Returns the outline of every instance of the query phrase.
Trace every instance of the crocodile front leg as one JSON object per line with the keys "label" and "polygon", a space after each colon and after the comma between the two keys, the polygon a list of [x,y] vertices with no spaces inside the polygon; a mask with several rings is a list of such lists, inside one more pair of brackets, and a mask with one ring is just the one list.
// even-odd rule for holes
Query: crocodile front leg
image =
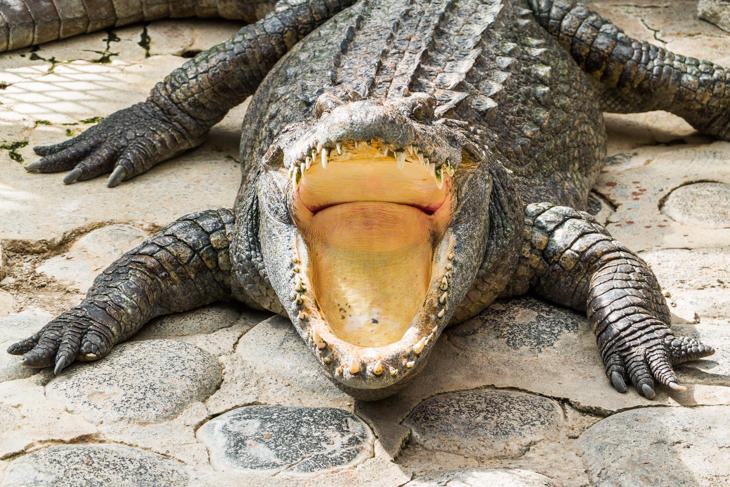
{"label": "crocodile front leg", "polygon": [[655,381],[676,390],[684,390],[678,383],[672,365],[711,355],[714,350],[692,338],[674,335],[669,327],[670,313],[655,277],[644,261],[611,237],[609,233],[588,214],[566,207],[541,203],[528,205],[526,212],[526,239],[517,276],[538,294],[558,304],[586,312],[594,330],[607,375],[616,390],[625,392],[629,381],[647,398],[655,397]]}
{"label": "crocodile front leg", "polygon": [[270,69],[295,43],[336,13],[354,2],[354,0],[281,0],[274,11],[256,23],[243,27],[232,39],[203,52],[174,71],[162,82],[157,84],[146,101],[117,112],[80,135],[62,143],[34,149],[43,158],[28,165],[26,169],[32,172],[53,172],[73,169],[63,180],[67,184],[89,179],[112,171],[107,184],[112,187],[149,169],[160,162],[201,144],[207,131],[225,116],[230,109],[242,102],[253,93]]}
{"label": "crocodile front leg", "polygon": [[605,111],[629,113],[656,110],[665,110],[682,117],[700,132],[730,141],[730,70],[707,61],[679,55],[646,42],[636,40],[626,35],[617,27],[576,0],[527,0],[539,24],[557,38],[583,70],[595,80]]}
{"label": "crocodile front leg", "polygon": [[233,232],[234,216],[230,209],[205,211],[185,216],[174,222],[120,258],[97,277],[84,300],[77,306],[55,318],[34,335],[11,346],[7,352],[18,355],[23,354],[23,364],[32,367],[44,367],[55,365],[54,373],[58,373],[75,360],[95,360],[106,355],[115,344],[128,338],[154,317],[175,312],[181,312],[240,294],[240,290],[234,287],[229,247]]}

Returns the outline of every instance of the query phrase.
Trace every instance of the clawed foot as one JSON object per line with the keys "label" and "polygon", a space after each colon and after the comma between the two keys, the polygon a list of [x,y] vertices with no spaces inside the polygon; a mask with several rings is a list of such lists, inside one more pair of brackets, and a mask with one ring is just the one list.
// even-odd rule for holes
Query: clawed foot
{"label": "clawed foot", "polygon": [[64,179],[64,183],[69,184],[94,178],[112,172],[106,184],[112,188],[126,180],[145,172],[156,164],[200,143],[200,139],[192,140],[183,126],[172,121],[153,103],[146,102],[137,104],[115,113],[76,137],[58,144],[35,147],[34,151],[43,158],[25,166],[29,172],[49,173],[71,170]]}
{"label": "clawed foot", "polygon": [[675,336],[667,326],[659,321],[639,328],[634,328],[628,336],[619,335],[606,349],[604,360],[607,375],[615,389],[620,392],[626,392],[628,384],[632,384],[642,396],[652,400],[656,395],[656,382],[677,391],[683,391],[687,389],[680,385],[672,366],[678,364],[702,358],[714,354],[714,349],[693,338],[685,336]]}
{"label": "clawed foot", "polygon": [[34,335],[10,346],[7,351],[14,355],[23,355],[22,364],[34,368],[54,367],[54,374],[58,374],[76,360],[89,361],[98,359],[108,354],[115,341],[111,328],[105,322],[114,322],[111,318],[101,311],[88,310],[80,307],[76,307],[62,314],[50,322]]}

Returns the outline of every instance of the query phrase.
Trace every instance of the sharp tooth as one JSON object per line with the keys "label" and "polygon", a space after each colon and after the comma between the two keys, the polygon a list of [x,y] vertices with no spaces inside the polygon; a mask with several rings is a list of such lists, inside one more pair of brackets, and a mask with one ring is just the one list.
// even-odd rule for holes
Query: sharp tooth
{"label": "sharp tooth", "polygon": [[417,152],[417,157],[420,163],[423,164],[424,164],[424,157],[422,153],[421,152]]}
{"label": "sharp tooth", "polygon": [[302,178],[307,169],[307,167],[305,163],[301,163],[299,167],[300,167],[300,171]]}
{"label": "sharp tooth", "polygon": [[312,160],[310,157],[306,157],[305,162],[305,167],[308,171],[311,166]]}
{"label": "sharp tooth", "polygon": [[323,168],[326,168],[327,166],[327,149],[325,148],[323,148],[321,152],[321,163]]}
{"label": "sharp tooth", "polygon": [[384,144],[383,143],[382,150],[383,154],[386,158],[388,155],[389,151],[388,147]]}
{"label": "sharp tooth", "polygon": [[323,147],[321,143],[317,143],[316,150],[317,152],[321,152],[321,151]]}
{"label": "sharp tooth", "polygon": [[317,156],[317,151],[313,150],[311,152],[311,157],[313,161],[316,160]]}
{"label": "sharp tooth", "polygon": [[295,186],[299,183],[299,182],[301,178],[300,166],[296,165],[292,167],[291,172],[291,177],[292,181]]}
{"label": "sharp tooth", "polygon": [[434,167],[433,172],[434,176],[436,180],[437,186],[441,190],[443,186],[443,172],[441,167]]}
{"label": "sharp tooth", "polygon": [[340,155],[342,154],[342,147],[341,143],[337,143],[336,145],[336,149],[339,156]]}
{"label": "sharp tooth", "polygon": [[404,166],[406,158],[406,153],[403,151],[396,151],[395,156],[397,163],[398,168],[402,169]]}

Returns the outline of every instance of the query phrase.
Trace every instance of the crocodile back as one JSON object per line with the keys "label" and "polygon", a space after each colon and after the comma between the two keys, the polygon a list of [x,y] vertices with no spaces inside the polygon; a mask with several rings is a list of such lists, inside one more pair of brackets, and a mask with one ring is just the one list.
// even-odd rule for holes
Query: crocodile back
{"label": "crocodile back", "polygon": [[287,126],[312,121],[315,101],[325,91],[344,99],[367,99],[382,101],[418,92],[430,93],[436,99],[436,123],[448,123],[485,148],[511,170],[523,202],[546,201],[582,208],[605,155],[605,132],[597,98],[591,84],[566,52],[534,21],[529,10],[507,0],[363,0],[338,15],[300,42],[272,69],[255,94],[244,119],[241,151],[244,172],[252,171],[274,140]]}

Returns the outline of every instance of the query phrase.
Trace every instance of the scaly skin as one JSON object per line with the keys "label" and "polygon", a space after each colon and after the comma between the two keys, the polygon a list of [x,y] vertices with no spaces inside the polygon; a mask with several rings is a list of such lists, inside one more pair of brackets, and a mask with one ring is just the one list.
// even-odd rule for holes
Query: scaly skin
{"label": "scaly skin", "polygon": [[0,3],[0,52],[36,45],[80,34],[131,24],[137,22],[169,18],[194,17],[217,17],[242,20],[248,23],[256,22],[272,10],[276,0],[241,0],[237,1],[221,0],[167,0],[151,2],[136,0],[89,0],[79,1],[55,0],[19,0]]}
{"label": "scaly skin", "polygon": [[[119,112],[70,142],[40,150],[47,156],[30,166],[35,170],[75,169],[66,177],[68,183],[114,170],[109,185],[115,185],[196,144],[230,107],[256,91],[242,125],[242,184],[233,211],[218,210],[219,230],[196,224],[202,216],[184,217],[174,236],[159,234],[112,265],[93,287],[85,301],[30,338],[11,347],[30,366],[54,365],[57,373],[75,359],[96,359],[159,313],[189,309],[230,295],[252,306],[287,315],[334,382],[357,398],[376,399],[396,392],[423,367],[437,337],[447,325],[476,315],[495,299],[533,291],[559,304],[588,313],[611,384],[622,393],[631,382],[643,396],[654,398],[656,383],[680,389],[671,365],[711,354],[713,350],[691,338],[674,336],[668,326],[669,313],[654,276],[642,260],[615,240],[583,210],[606,153],[602,109],[629,111],[664,108],[683,116],[703,133],[729,139],[730,80],[725,69],[708,62],[685,58],[634,40],[578,3],[543,0],[380,1],[288,0],[267,18],[245,28],[233,39],[198,56],[156,86],[147,102]],[[456,200],[444,238],[434,248],[432,276],[425,301],[407,334],[394,346],[362,350],[327,333],[312,288],[309,251],[304,249],[294,206],[300,180],[311,166],[343,145],[372,144],[401,159],[407,151],[432,161],[434,174]],[[218,261],[197,259],[177,241],[192,242],[218,251]],[[150,245],[166,249],[164,271],[142,254]]]}

